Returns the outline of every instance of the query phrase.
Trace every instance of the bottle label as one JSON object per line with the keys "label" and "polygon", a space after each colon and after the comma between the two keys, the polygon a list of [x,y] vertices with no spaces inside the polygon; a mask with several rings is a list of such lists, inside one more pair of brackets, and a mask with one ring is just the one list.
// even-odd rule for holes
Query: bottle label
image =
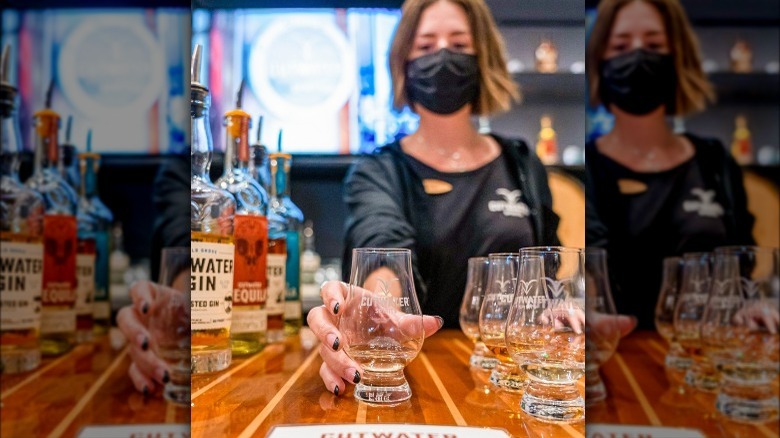
{"label": "bottle label", "polygon": [[286,292],[285,299],[288,301],[296,301],[300,299],[300,233],[296,231],[286,231],[287,250],[286,271]]}
{"label": "bottle label", "polygon": [[40,333],[42,334],[76,332],[76,314],[75,309],[71,308],[67,309],[57,308],[49,308],[43,307],[42,312],[41,326]]}
{"label": "bottle label", "polygon": [[286,320],[290,320],[299,319],[302,317],[302,306],[300,301],[286,301],[284,309],[284,316]]}
{"label": "bottle label", "polygon": [[76,283],[77,224],[75,216],[63,215],[44,215],[44,256],[42,302],[43,306],[73,306],[76,301]]}
{"label": "bottle label", "polygon": [[111,315],[111,309],[109,301],[97,301],[93,303],[93,318],[100,320],[106,320],[110,319]]}
{"label": "bottle label", "polygon": [[39,329],[40,325],[43,264],[43,244],[22,242],[3,241],[0,245],[0,291],[2,299],[0,301],[0,325],[4,331],[9,330]]}
{"label": "bottle label", "polygon": [[109,239],[107,231],[98,231],[93,234],[96,243],[95,277],[95,287],[94,298],[95,302],[105,301],[109,301]]}
{"label": "bottle label", "polygon": [[268,222],[265,216],[235,215],[234,221],[235,267],[233,286],[233,305],[237,307],[242,306],[264,306],[267,298],[267,263],[268,241]]}
{"label": "bottle label", "polygon": [[236,308],[233,313],[231,327],[231,334],[244,333],[254,333],[267,331],[267,312],[263,309],[254,309]]}
{"label": "bottle label", "polygon": [[77,280],[76,303],[75,307],[77,315],[81,315],[92,314],[92,307],[95,289],[95,254],[91,253],[79,253],[76,258],[77,270]]}
{"label": "bottle label", "polygon": [[282,254],[268,254],[267,261],[268,295],[268,299],[266,303],[266,307],[268,314],[273,315],[283,314],[284,310],[285,286],[285,275],[286,255]]}
{"label": "bottle label", "polygon": [[191,330],[230,329],[232,308],[232,293],[234,262],[234,244],[205,242],[191,241]]}

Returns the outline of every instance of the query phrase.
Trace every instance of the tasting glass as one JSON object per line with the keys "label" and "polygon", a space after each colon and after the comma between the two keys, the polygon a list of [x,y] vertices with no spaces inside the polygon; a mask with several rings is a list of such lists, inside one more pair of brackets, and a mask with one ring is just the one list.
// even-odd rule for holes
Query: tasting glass
{"label": "tasting glass", "polygon": [[606,389],[599,373],[600,366],[612,357],[617,347],[620,336],[620,331],[618,326],[616,309],[612,298],[608,272],[607,253],[603,248],[585,248],[585,291],[586,319],[587,323],[585,328],[586,338],[586,377],[585,396],[586,404],[590,405],[603,401],[607,395]]}
{"label": "tasting glass", "polygon": [[674,313],[681,287],[683,263],[682,257],[672,256],[663,259],[662,268],[662,282],[655,310],[655,325],[658,332],[670,346],[665,358],[665,365],[667,369],[675,371],[685,371],[691,364],[691,358],[687,356],[675,337],[674,333]]}
{"label": "tasting glass", "polygon": [[503,390],[515,392],[521,391],[524,386],[525,379],[524,375],[509,353],[505,337],[507,322],[514,295],[519,264],[519,253],[496,253],[489,255],[488,282],[479,317],[479,324],[480,336],[482,340],[499,361],[491,373],[490,380],[491,384]]}
{"label": "tasting glass", "polygon": [[778,333],[780,322],[779,296],[780,286],[779,250],[772,248],[742,246],[716,248],[713,278],[712,295],[706,309],[702,330],[702,341],[705,351],[711,358],[720,374],[721,383],[715,404],[718,412],[730,420],[742,423],[757,423],[778,421],[778,396],[776,392],[780,360],[778,360],[780,341]]}
{"label": "tasting glass", "polygon": [[703,354],[701,342],[701,325],[710,290],[711,277],[711,253],[697,252],[683,254],[683,266],[682,285],[675,309],[673,325],[675,338],[686,353],[694,360],[685,374],[685,383],[692,387],[705,392],[714,392],[718,385],[717,375],[708,357]]}
{"label": "tasting glass", "polygon": [[423,320],[415,289],[409,249],[356,248],[353,252],[349,289],[344,311],[339,320],[339,329],[346,340],[344,351],[363,368],[363,374],[354,391],[355,398],[368,403],[390,405],[397,404],[411,398],[411,390],[403,372],[404,368],[416,357],[422,346],[424,337]]}
{"label": "tasting glass", "polygon": [[496,365],[498,361],[490,352],[480,338],[479,331],[479,315],[484,297],[487,281],[489,262],[488,257],[473,257],[468,259],[467,281],[459,315],[459,320],[461,329],[468,339],[476,344],[470,358],[470,366],[491,371]]}
{"label": "tasting glass", "polygon": [[547,295],[544,279],[544,270],[542,257],[538,255],[520,255],[520,266],[514,296],[507,320],[505,336],[508,351],[515,363],[521,365],[542,354],[545,339],[535,336],[536,320],[546,317]]}
{"label": "tasting glass", "polygon": [[191,256],[189,247],[174,247],[162,249],[159,282],[161,287],[157,288],[157,294],[149,311],[148,327],[153,351],[168,364],[170,369],[169,382],[165,384],[164,393],[165,399],[179,405],[190,406],[191,337],[190,320],[190,264]]}
{"label": "tasting glass", "polygon": [[519,406],[524,411],[542,422],[572,422],[584,420],[585,407],[582,395],[576,384],[585,373],[585,282],[584,253],[583,249],[560,247],[530,247],[521,249],[521,255],[538,255],[542,257],[547,301],[543,316],[535,319],[526,325],[529,339],[542,347],[523,362],[522,367],[529,379]]}

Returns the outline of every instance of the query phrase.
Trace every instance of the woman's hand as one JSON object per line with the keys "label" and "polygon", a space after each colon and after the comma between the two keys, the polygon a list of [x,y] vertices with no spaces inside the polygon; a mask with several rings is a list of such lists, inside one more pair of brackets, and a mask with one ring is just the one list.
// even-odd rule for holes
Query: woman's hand
{"label": "woman's hand", "polygon": [[169,372],[167,364],[150,349],[151,342],[147,328],[148,317],[160,289],[167,287],[147,281],[140,281],[133,284],[130,289],[130,295],[134,304],[122,308],[117,315],[117,321],[119,328],[127,339],[130,346],[130,354],[132,361],[128,373],[136,389],[146,395],[155,390],[156,382],[162,385],[169,381]]}
{"label": "woman's hand", "polygon": [[[337,328],[339,315],[343,314],[349,285],[334,280],[324,283],[320,291],[321,297],[324,304],[311,310],[307,318],[307,323],[321,343],[319,351],[323,361],[320,371],[320,376],[327,389],[337,395],[345,393],[346,381],[355,384],[359,382],[362,374],[362,368],[344,353],[343,337]],[[423,315],[423,324],[425,337],[432,335],[443,326],[443,321],[440,317]]]}

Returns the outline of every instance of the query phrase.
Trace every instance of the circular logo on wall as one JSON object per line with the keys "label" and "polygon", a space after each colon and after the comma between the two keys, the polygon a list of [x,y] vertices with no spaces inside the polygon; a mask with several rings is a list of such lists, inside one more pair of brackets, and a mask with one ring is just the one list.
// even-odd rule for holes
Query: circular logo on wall
{"label": "circular logo on wall", "polygon": [[85,19],[67,38],[59,54],[58,65],[60,84],[67,99],[84,114],[97,118],[114,118],[123,114],[145,112],[159,96],[163,84],[164,64],[162,52],[154,35],[139,21],[102,18],[98,20]]}
{"label": "circular logo on wall", "polygon": [[342,30],[330,19],[323,20],[300,18],[275,20],[256,38],[251,49],[249,61],[249,81],[253,91],[265,108],[280,118],[308,117],[316,113],[337,111],[347,100],[355,88],[355,61],[353,52]]}

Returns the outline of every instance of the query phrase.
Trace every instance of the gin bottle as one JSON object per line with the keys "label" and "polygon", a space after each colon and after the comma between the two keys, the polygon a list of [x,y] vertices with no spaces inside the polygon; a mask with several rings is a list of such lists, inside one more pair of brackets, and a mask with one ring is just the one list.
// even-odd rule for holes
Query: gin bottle
{"label": "gin bottle", "polygon": [[40,363],[39,333],[41,321],[41,303],[43,264],[43,225],[44,201],[40,194],[23,185],[19,179],[19,154],[23,149],[20,136],[17,112],[18,106],[17,89],[9,81],[10,48],[6,45],[2,54],[0,85],[0,112],[1,124],[0,135],[2,146],[0,153],[0,166],[2,173],[0,188],[0,243],[0,297],[2,301],[2,311],[0,315],[0,373],[19,373],[35,369]]}
{"label": "gin bottle", "polygon": [[197,45],[192,58],[191,75],[191,270],[191,369],[193,373],[213,372],[227,368],[231,361],[230,332],[232,308],[234,248],[233,241],[233,223],[236,206],[235,199],[230,193],[215,186],[209,176],[213,148],[209,120],[210,97],[208,88],[200,82],[201,46]]}

